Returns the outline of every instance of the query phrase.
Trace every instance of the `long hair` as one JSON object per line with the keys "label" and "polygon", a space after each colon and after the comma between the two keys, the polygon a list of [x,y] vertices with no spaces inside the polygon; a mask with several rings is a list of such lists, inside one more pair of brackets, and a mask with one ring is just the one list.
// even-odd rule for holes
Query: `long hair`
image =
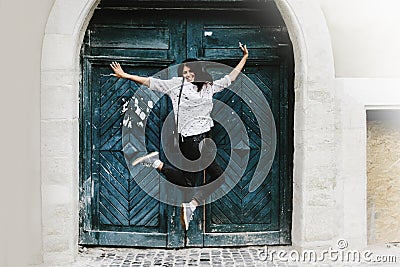
{"label": "long hair", "polygon": [[198,90],[198,92],[202,89],[204,84],[213,82],[213,78],[212,78],[211,74],[209,74],[205,68],[204,63],[198,61],[200,60],[194,58],[190,58],[185,60],[178,66],[178,76],[181,77],[183,76],[183,70],[184,66],[185,66],[189,67],[191,71],[195,74],[195,79],[192,83],[197,86]]}

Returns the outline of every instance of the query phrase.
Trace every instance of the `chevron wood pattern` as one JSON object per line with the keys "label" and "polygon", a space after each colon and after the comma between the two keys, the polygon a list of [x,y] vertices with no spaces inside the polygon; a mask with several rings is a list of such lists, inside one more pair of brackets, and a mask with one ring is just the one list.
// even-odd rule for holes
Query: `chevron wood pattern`
{"label": "chevron wood pattern", "polygon": [[[222,232],[234,229],[241,232],[250,232],[256,229],[265,231],[270,230],[277,230],[278,222],[276,217],[279,204],[279,197],[278,192],[274,190],[279,182],[279,176],[275,173],[267,173],[264,181],[256,191],[249,193],[249,184],[254,174],[255,168],[260,156],[261,138],[259,124],[249,105],[253,105],[255,109],[260,108],[258,103],[267,101],[271,106],[276,94],[276,89],[273,85],[271,76],[279,70],[275,69],[262,68],[258,66],[255,68],[248,68],[246,74],[262,91],[262,96],[255,94],[251,84],[242,79],[235,82],[232,91],[239,92],[243,99],[237,96],[234,92],[226,90],[217,95],[218,99],[229,105],[240,117],[242,122],[246,128],[246,133],[236,132],[230,132],[231,136],[240,135],[238,138],[243,140],[237,146],[233,148],[233,153],[238,156],[229,155],[230,145],[222,144],[218,143],[218,156],[217,160],[222,166],[226,166],[228,159],[234,160],[239,170],[245,168],[244,174],[236,185],[226,196],[207,206],[206,215],[206,232]],[[225,132],[217,125],[213,130],[213,136],[218,136],[218,140],[229,140]],[[250,156],[248,162],[243,162],[242,154],[245,150],[249,150]],[[268,140],[271,136],[270,132],[272,127],[263,130],[267,135],[265,140],[268,148]],[[265,117],[261,117],[265,125],[271,125],[271,118]],[[234,183],[230,181],[235,177],[226,177],[227,184]],[[244,144],[246,139],[241,135],[247,135],[249,141],[248,145]],[[232,174],[233,175],[239,175],[239,172]]]}
{"label": "chevron wood pattern", "polygon": [[[137,229],[137,227],[148,227],[152,228],[159,227],[160,203],[151,197],[141,188],[128,170],[124,152],[129,160],[146,151],[145,147],[136,146],[138,137],[132,132],[122,137],[122,123],[125,115],[122,108],[132,97],[139,88],[137,84],[131,81],[114,77],[100,76],[100,78],[94,77],[97,87],[92,89],[99,91],[93,94],[92,104],[98,107],[92,117],[98,127],[92,127],[92,134],[97,137],[93,139],[99,155],[95,163],[99,176],[98,183],[98,209],[99,227],[106,229],[110,227],[123,227],[127,229]],[[146,149],[158,149],[159,145],[160,105],[158,102],[147,120],[146,136]],[[159,176],[152,173],[147,169],[142,170],[138,173],[134,173],[135,177],[145,178],[147,188],[156,196],[159,192]],[[98,72],[105,71],[101,67]]]}

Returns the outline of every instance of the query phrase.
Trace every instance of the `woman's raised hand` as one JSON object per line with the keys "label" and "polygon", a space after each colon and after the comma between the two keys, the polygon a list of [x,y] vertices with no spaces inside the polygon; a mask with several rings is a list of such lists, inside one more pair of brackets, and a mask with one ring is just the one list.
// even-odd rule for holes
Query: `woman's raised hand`
{"label": "woman's raised hand", "polygon": [[132,75],[125,72],[123,70],[118,62],[112,62],[110,65],[114,72],[115,73],[109,74],[112,76],[116,76],[114,77],[129,79],[140,84],[144,85],[148,87],[150,86],[150,79],[147,77],[143,77],[135,75]]}
{"label": "woman's raised hand", "polygon": [[122,68],[118,62],[112,62],[110,65],[114,72],[115,73],[111,74],[110,75],[120,78],[125,78],[127,77],[127,73],[124,72]]}
{"label": "woman's raised hand", "polygon": [[248,57],[249,54],[247,49],[246,45],[244,45],[240,42],[239,41],[239,46],[241,49],[243,53],[244,58],[245,57]]}
{"label": "woman's raised hand", "polygon": [[248,52],[246,45],[244,45],[240,42],[239,41],[239,46],[241,49],[243,53],[243,57],[235,68],[231,71],[229,75],[230,79],[232,82],[235,81],[239,74],[242,70],[248,58],[249,53]]}

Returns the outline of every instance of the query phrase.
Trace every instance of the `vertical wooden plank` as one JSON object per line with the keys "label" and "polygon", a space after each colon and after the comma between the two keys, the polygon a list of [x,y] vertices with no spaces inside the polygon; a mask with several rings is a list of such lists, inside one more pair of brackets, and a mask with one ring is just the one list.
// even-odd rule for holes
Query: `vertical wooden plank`
{"label": "vertical wooden plank", "polygon": [[280,200],[282,204],[282,208],[280,216],[281,226],[280,224],[281,230],[280,242],[283,244],[291,244],[291,225],[292,203],[290,200],[292,199],[292,186],[293,176],[292,172],[293,166],[293,132],[294,126],[293,122],[294,110],[294,99],[293,92],[289,91],[294,81],[294,71],[292,67],[294,66],[292,53],[293,49],[289,39],[284,40],[288,45],[281,47],[280,52],[283,59],[280,69],[280,111],[283,116],[281,121],[285,122],[281,126],[283,134],[288,138],[282,138],[279,147],[282,147],[280,166],[281,176]]}
{"label": "vertical wooden plank", "polygon": [[[186,59],[187,41],[187,36],[188,34],[186,29],[187,23],[185,16],[181,14],[171,13],[166,13],[169,14],[168,26],[170,30],[170,47],[168,51],[168,58],[174,60],[174,65],[179,63]],[[172,73],[171,76],[176,76],[176,73]]]}
{"label": "vertical wooden plank", "polygon": [[[180,222],[180,207],[169,205],[167,207],[167,234],[168,232],[167,239],[167,247],[172,248],[180,248],[185,247],[185,233]],[[184,200],[180,198],[180,194],[178,194],[174,196],[170,194],[168,196],[171,200],[174,199],[172,202],[180,203]]]}
{"label": "vertical wooden plank", "polygon": [[187,58],[202,58],[204,55],[202,47],[202,45],[203,47],[201,35],[202,37],[203,26],[201,22],[197,16],[197,14],[192,14],[192,16],[188,16],[187,19],[187,45],[186,50]]}
{"label": "vertical wooden plank", "polygon": [[98,69],[92,66],[91,71],[91,110],[91,158],[92,188],[92,207],[93,213],[92,218],[93,228],[97,230],[100,226],[99,209],[100,211],[100,172],[99,164],[100,158],[100,145],[101,147],[100,133],[98,129],[100,129],[101,118],[100,105],[99,100],[100,96],[100,92],[98,89],[100,86],[100,73]]}
{"label": "vertical wooden plank", "polygon": [[[91,122],[90,114],[88,114],[87,110],[91,110],[91,99],[89,91],[90,85],[91,84],[88,73],[91,73],[91,66],[87,59],[81,59],[83,76],[82,87],[80,91],[80,97],[82,100],[80,103],[80,139],[79,137],[81,151],[80,156],[80,167],[81,181],[80,185],[83,190],[80,190],[81,202],[82,207],[80,207],[82,220],[81,221],[83,232],[92,229],[92,201],[91,196],[92,180],[91,169],[88,165],[91,161],[91,149],[90,145],[91,136],[90,132]],[[84,142],[85,138],[84,137],[88,138],[87,142]]]}

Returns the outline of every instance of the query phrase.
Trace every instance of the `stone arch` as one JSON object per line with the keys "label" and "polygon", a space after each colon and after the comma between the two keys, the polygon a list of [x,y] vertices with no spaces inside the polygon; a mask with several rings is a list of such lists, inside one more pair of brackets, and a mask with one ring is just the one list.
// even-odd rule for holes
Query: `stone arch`
{"label": "stone arch", "polygon": [[[83,35],[99,0],[55,0],[47,22],[43,43],[41,69],[41,144],[43,251],[45,264],[74,262],[78,252],[79,216],[79,86],[80,79],[79,58]],[[329,34],[324,16],[317,0],[275,0],[288,29],[294,49],[295,63],[295,123],[294,136],[295,140],[293,200],[293,221],[292,240],[294,245],[302,247],[318,244],[329,244],[335,235],[327,226],[314,225],[321,213],[331,212],[335,208],[329,203],[325,206],[311,209],[306,199],[308,185],[312,179],[320,179],[319,175],[328,173],[332,179],[327,179],[324,186],[330,188],[335,176],[335,168],[325,162],[335,158],[333,137],[329,134],[334,126],[334,115],[328,111],[334,110],[334,93],[332,85],[334,77],[333,58]],[[328,190],[327,195],[333,198],[334,193]],[[326,138],[315,138],[315,133]],[[325,157],[319,156],[322,150]],[[322,113],[325,119],[320,121]]]}

